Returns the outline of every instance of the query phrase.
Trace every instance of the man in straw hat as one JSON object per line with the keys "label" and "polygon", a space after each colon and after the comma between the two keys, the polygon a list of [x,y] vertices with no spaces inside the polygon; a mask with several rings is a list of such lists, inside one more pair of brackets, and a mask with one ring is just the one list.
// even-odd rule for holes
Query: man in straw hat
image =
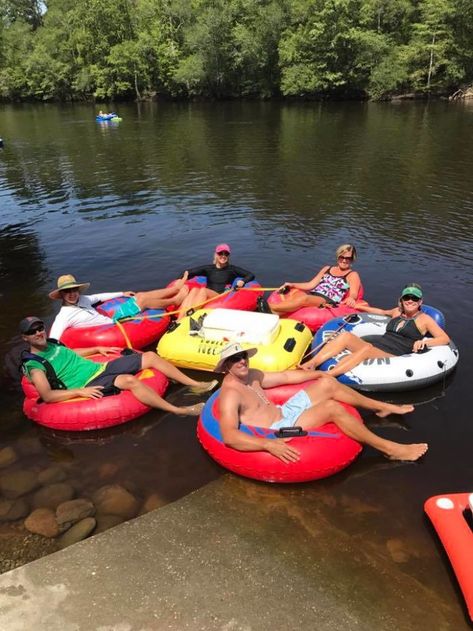
{"label": "man in straw hat", "polygon": [[[82,328],[108,324],[125,317],[132,317],[146,309],[159,309],[174,305],[179,306],[187,295],[188,289],[185,283],[187,279],[187,273],[171,287],[143,292],[116,292],[87,295],[82,294],[89,287],[90,283],[78,282],[73,275],[67,274],[59,277],[57,281],[57,287],[49,293],[50,299],[62,300],[62,306],[53,323],[50,333],[51,337],[58,340],[66,329],[72,327]],[[94,308],[93,304],[125,295],[129,299],[123,303],[115,314],[113,320],[107,316],[101,314]]]}
{"label": "man in straw hat", "polygon": [[134,375],[144,368],[153,368],[162,372],[166,377],[189,387],[197,394],[208,392],[218,384],[217,380],[206,382],[199,382],[187,376],[171,364],[153,352],[138,353],[134,352],[108,362],[98,363],[85,358],[98,353],[106,356],[110,349],[99,347],[72,350],[52,340],[47,340],[44,323],[39,317],[29,316],[20,321],[19,328],[23,338],[30,346],[30,352],[46,360],[53,369],[56,379],[64,385],[66,389],[52,388],[48,380],[47,368],[41,360],[27,359],[23,365],[23,372],[36,388],[42,400],[48,403],[65,401],[77,397],[97,399],[103,397],[103,391],[112,387],[122,390],[129,390],[141,402],[147,406],[160,409],[180,415],[198,415],[202,409],[203,403],[189,406],[176,406],[166,401]]}
{"label": "man in straw hat", "polygon": [[[240,423],[268,427],[275,430],[285,427],[298,425],[304,429],[314,429],[329,421],[333,422],[347,435],[382,452],[389,459],[413,461],[424,455],[428,448],[428,444],[401,444],[379,437],[348,413],[341,403],[345,403],[372,411],[381,418],[391,414],[406,414],[415,408],[411,405],[396,405],[371,399],[347,387],[325,373],[318,371],[292,370],[280,372],[265,372],[249,368],[249,359],[258,352],[256,348],[244,350],[238,343],[229,343],[222,351],[216,371],[225,373],[220,396],[220,423],[223,440],[229,446],[240,451],[256,451],[265,450],[287,463],[297,461],[300,453],[283,439],[268,439],[248,435],[238,430]],[[287,384],[300,384],[311,381],[282,406],[276,406],[265,396],[264,389]]]}

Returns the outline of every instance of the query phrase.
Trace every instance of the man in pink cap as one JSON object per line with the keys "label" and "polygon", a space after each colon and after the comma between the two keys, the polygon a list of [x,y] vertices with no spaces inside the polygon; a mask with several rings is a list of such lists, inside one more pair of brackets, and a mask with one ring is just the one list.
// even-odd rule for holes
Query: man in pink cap
{"label": "man in pink cap", "polygon": [[199,267],[192,268],[187,271],[189,278],[196,276],[203,276],[207,279],[206,287],[196,288],[191,289],[187,297],[183,300],[180,310],[179,318],[184,316],[190,307],[197,304],[201,304],[213,297],[224,292],[227,286],[235,283],[235,287],[242,287],[247,283],[254,280],[255,276],[250,272],[229,263],[231,248],[227,243],[221,243],[216,246],[214,253],[213,263]]}

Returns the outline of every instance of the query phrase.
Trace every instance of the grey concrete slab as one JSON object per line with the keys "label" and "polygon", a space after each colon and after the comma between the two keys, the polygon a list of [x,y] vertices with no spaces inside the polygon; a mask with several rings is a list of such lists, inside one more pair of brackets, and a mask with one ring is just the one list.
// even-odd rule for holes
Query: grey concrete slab
{"label": "grey concrete slab", "polygon": [[[429,583],[430,559],[425,559],[425,581],[412,573],[409,554],[397,544],[378,545],[376,532],[366,546],[336,517],[344,501],[318,502],[317,493],[259,484],[228,475],[177,502],[66,549],[0,576],[0,629],[7,631],[103,631],[206,630],[239,631],[294,629],[325,631],[337,629],[375,631],[434,629],[438,631],[468,629],[463,610],[447,576],[439,589]],[[362,515],[369,509],[357,506],[356,510]]]}

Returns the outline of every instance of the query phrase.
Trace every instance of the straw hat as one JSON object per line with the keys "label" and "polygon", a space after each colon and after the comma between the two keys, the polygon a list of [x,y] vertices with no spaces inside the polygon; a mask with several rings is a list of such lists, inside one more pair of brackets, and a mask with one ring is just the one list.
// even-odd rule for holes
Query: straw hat
{"label": "straw hat", "polygon": [[244,352],[248,353],[248,358],[250,358],[258,352],[257,348],[244,349],[238,342],[233,342],[228,344],[223,348],[221,352],[219,361],[214,370],[216,372],[222,372],[222,368],[225,361],[230,357],[236,354]]}
{"label": "straw hat", "polygon": [[60,292],[65,289],[78,288],[80,292],[86,289],[90,286],[90,283],[81,283],[77,282],[74,276],[70,274],[66,274],[59,277],[57,281],[57,288],[49,293],[49,297],[52,299],[62,299]]}

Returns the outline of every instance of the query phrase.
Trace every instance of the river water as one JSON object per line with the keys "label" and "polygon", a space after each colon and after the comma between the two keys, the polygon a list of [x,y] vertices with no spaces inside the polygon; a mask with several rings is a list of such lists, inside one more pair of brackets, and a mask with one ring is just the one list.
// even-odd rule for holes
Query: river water
{"label": "river water", "polygon": [[[378,104],[303,104],[255,103],[122,105],[119,109],[121,124],[96,124],[92,105],[28,105],[0,107],[0,136],[6,141],[0,155],[0,351],[9,364],[18,344],[17,321],[32,312],[51,321],[57,307],[47,296],[60,274],[72,273],[81,281],[91,281],[93,292],[161,287],[188,267],[211,260],[213,245],[223,241],[232,245],[233,262],[254,271],[264,286],[276,286],[284,280],[309,280],[322,265],[334,261],[334,249],[342,242],[355,242],[360,256],[356,266],[363,279],[366,299],[378,306],[393,307],[401,287],[411,280],[423,284],[427,302],[445,312],[448,331],[461,350],[459,369],[447,383],[395,399],[419,403],[415,412],[406,419],[381,422],[367,416],[367,424],[384,436],[406,442],[429,441],[430,451],[419,465],[391,464],[370,449],[342,476],[287,491],[288,501],[301,501],[308,495],[319,496],[338,528],[347,520],[352,536],[375,539],[381,553],[447,602],[454,601],[455,629],[464,624],[462,599],[422,511],[424,500],[433,494],[473,490],[470,366],[473,350],[468,340],[472,298],[473,156],[473,104],[437,102]],[[155,505],[167,503],[221,475],[221,470],[202,453],[195,438],[195,421],[170,418],[154,412],[127,426],[83,438],[41,431],[25,420],[20,411],[21,397],[4,378],[0,414],[0,447],[13,446],[21,458],[15,466],[39,470],[56,462],[69,469],[78,489],[85,494],[106,483],[121,483],[143,501],[152,496]],[[2,570],[41,554],[23,541],[18,552],[21,529],[16,523],[0,525],[2,551],[10,560]],[[182,400],[182,390],[172,389],[173,400]],[[264,502],[272,493],[264,485]],[[307,507],[309,521],[318,517]]]}

